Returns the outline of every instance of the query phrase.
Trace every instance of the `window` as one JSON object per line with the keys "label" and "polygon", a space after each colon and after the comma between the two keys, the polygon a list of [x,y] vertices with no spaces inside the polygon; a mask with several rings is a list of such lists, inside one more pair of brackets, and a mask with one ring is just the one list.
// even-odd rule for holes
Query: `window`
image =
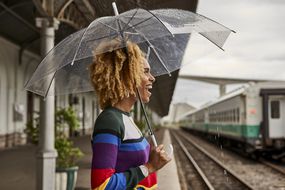
{"label": "window", "polygon": [[276,119],[280,118],[280,103],[277,99],[277,101],[272,101],[270,102],[271,106],[270,105],[271,111],[271,118]]}

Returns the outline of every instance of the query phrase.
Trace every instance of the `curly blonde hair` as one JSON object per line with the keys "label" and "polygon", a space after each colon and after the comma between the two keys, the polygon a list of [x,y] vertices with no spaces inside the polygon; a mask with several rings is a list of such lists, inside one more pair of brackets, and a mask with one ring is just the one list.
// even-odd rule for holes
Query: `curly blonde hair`
{"label": "curly blonde hair", "polygon": [[127,47],[127,52],[125,48],[120,48],[121,42],[117,40],[113,40],[106,43],[102,43],[93,51],[95,52],[99,49],[100,52],[106,52],[98,55],[94,54],[93,62],[90,67],[90,76],[92,84],[98,96],[101,109],[104,109],[109,106],[113,106],[120,101],[125,97],[132,95],[136,95],[136,89],[141,83],[143,72],[143,65],[144,55],[136,43],[128,42],[126,43]]}

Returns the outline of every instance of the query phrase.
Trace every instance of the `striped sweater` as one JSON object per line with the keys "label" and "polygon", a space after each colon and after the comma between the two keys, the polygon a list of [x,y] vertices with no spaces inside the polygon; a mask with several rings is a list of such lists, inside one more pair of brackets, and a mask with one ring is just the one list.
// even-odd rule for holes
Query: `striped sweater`
{"label": "striped sweater", "polygon": [[92,143],[93,155],[92,159],[91,182],[92,189],[116,189],[114,190],[132,189],[143,190],[156,189],[157,185],[157,178],[155,173],[149,174],[148,176],[144,176],[139,166],[147,163],[149,155],[150,146],[146,139],[142,135],[140,131],[134,123],[129,113],[124,112],[115,108],[111,107],[104,110],[98,117],[95,123],[94,131],[92,137]]}

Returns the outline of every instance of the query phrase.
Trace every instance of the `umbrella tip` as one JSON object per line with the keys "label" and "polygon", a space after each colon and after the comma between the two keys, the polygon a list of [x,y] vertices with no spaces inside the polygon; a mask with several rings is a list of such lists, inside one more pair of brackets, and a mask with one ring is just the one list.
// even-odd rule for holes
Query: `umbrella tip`
{"label": "umbrella tip", "polygon": [[112,2],[112,5],[115,16],[119,15],[117,7],[115,2]]}

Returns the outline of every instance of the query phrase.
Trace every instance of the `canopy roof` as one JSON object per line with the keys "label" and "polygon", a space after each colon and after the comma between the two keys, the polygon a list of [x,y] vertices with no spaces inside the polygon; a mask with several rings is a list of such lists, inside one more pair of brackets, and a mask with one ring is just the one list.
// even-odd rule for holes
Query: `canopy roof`
{"label": "canopy roof", "polygon": [[[34,0],[0,0],[0,36],[5,38],[20,46],[22,51],[26,49],[40,55],[40,30],[35,25],[35,17],[54,17],[60,21],[59,29],[56,32],[55,43],[57,43],[68,35],[79,29],[86,27],[92,20],[102,16],[113,15],[113,10],[111,4],[114,0]],[[164,116],[168,114],[170,104],[178,75],[178,70],[171,75],[157,77],[153,89],[152,98],[148,106],[160,116]],[[198,0],[189,1],[185,0],[117,0],[116,2],[119,12],[123,12],[138,7],[151,10],[151,9],[166,8],[175,8],[193,11],[195,12]]]}

